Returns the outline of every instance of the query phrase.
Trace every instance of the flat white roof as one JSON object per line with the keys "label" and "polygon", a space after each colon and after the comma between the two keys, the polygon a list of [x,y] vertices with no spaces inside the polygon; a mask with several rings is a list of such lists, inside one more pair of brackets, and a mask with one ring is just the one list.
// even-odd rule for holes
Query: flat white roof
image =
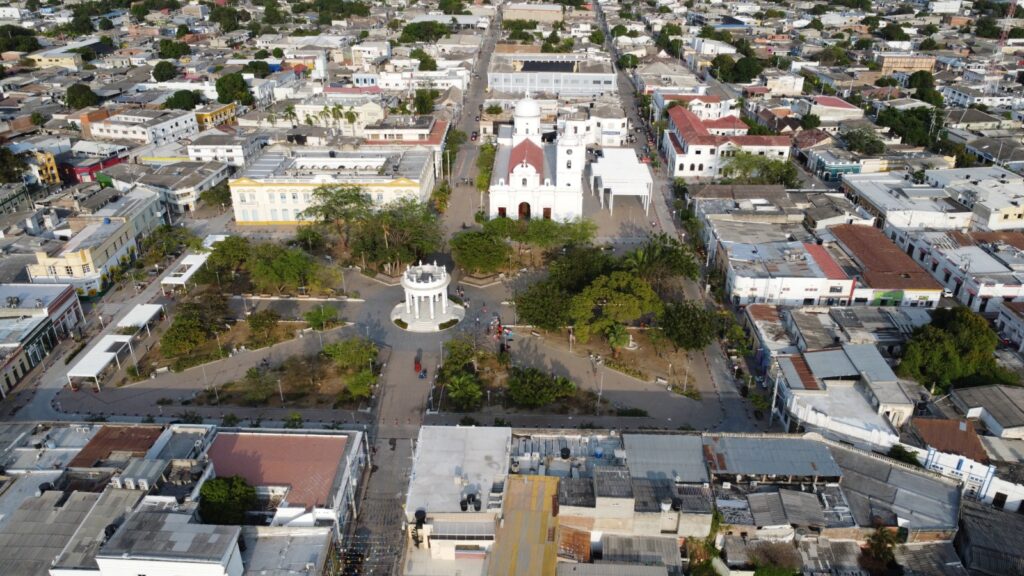
{"label": "flat white roof", "polygon": [[164,306],[157,304],[142,304],[136,306],[122,319],[117,324],[117,328],[141,328],[148,324],[152,319],[160,314]]}
{"label": "flat white roof", "polygon": [[460,501],[467,493],[475,493],[487,498],[495,481],[503,481],[507,475],[510,459],[511,428],[469,427],[425,426],[420,429],[406,503],[407,516],[412,519],[416,510],[423,509],[429,514],[460,512]]}
{"label": "flat white roof", "polygon": [[223,234],[216,235],[209,235],[205,237],[202,243],[203,247],[207,249],[211,249],[215,244],[224,240],[228,238],[231,235]]}
{"label": "flat white roof", "polygon": [[70,369],[66,375],[70,378],[97,378],[102,372],[115,358],[118,351],[131,341],[132,336],[128,335],[113,334],[105,336]]}
{"label": "flat white roof", "polygon": [[208,252],[203,254],[192,254],[185,256],[181,263],[161,280],[161,284],[166,285],[185,285],[206,261],[209,256]]}
{"label": "flat white roof", "polygon": [[601,184],[616,195],[650,196],[653,179],[648,166],[640,162],[635,151],[630,148],[602,148],[603,157],[594,162],[590,166],[593,176],[601,178]]}

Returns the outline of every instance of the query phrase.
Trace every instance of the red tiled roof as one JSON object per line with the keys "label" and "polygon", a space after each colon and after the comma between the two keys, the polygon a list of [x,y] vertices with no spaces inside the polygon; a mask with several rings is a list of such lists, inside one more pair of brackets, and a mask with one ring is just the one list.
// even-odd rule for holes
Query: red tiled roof
{"label": "red tiled roof", "polygon": [[789,136],[716,136],[709,133],[704,124],[696,115],[680,106],[669,109],[669,115],[671,123],[682,138],[688,145],[702,145],[719,146],[730,141],[738,147],[753,146],[789,146],[790,140]]}
{"label": "red tiled roof", "polygon": [[828,253],[823,246],[811,243],[805,243],[804,246],[815,262],[824,273],[829,280],[842,280],[849,279],[847,275],[842,269]]}
{"label": "red tiled roof", "polygon": [[510,176],[515,167],[525,162],[536,170],[543,181],[544,174],[543,150],[531,140],[528,139],[521,142],[512,149],[510,156],[508,167]]}
{"label": "red tiled roof", "polygon": [[815,96],[814,99],[816,104],[828,107],[850,109],[856,109],[857,107],[842,99],[834,96]]}
{"label": "red tiled roof", "polygon": [[286,499],[289,505],[307,507],[329,507],[331,503],[331,488],[349,440],[346,436],[302,434],[247,433],[223,433],[218,434],[207,453],[218,477],[240,476],[253,486],[288,486],[289,490]]}
{"label": "red tiled roof", "polygon": [[988,463],[988,456],[972,424],[965,420],[960,420],[925,418],[916,417],[911,420],[912,425],[923,442],[929,446],[942,452],[961,455],[981,463]]}
{"label": "red tiled roof", "polygon": [[716,119],[703,121],[703,126],[706,128],[734,129],[748,129],[748,127],[739,117],[729,115]]}
{"label": "red tiled roof", "polygon": [[931,276],[917,265],[914,260],[889,240],[880,229],[869,226],[847,224],[831,227],[830,231],[861,264],[863,280],[867,286],[877,289],[896,289],[941,290],[941,285]]}
{"label": "red tiled roof", "polygon": [[958,231],[952,231],[947,234],[962,246],[971,246],[980,243],[1004,243],[1024,251],[1024,232],[1004,230],[1005,231],[973,231],[965,233]]}
{"label": "red tiled roof", "polygon": [[94,466],[110,457],[112,452],[128,452],[140,457],[145,455],[162,433],[162,427],[156,426],[112,426],[108,425],[101,428],[67,465],[71,467],[85,468]]}

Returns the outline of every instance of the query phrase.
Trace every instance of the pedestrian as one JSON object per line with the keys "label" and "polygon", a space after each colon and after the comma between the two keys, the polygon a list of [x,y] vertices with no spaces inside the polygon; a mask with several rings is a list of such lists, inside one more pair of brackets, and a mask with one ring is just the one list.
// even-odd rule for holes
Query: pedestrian
{"label": "pedestrian", "polygon": [[478,316],[476,316],[476,324],[479,325],[480,323],[480,317]]}

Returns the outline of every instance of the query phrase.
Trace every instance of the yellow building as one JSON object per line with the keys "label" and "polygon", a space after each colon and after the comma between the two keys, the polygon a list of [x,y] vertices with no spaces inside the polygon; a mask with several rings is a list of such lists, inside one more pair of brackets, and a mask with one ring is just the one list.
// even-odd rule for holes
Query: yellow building
{"label": "yellow building", "polygon": [[36,163],[38,167],[38,176],[41,183],[48,184],[60,184],[61,182],[54,155],[49,152],[35,151],[34,155]]}
{"label": "yellow building", "polygon": [[881,53],[876,56],[876,60],[881,67],[880,71],[882,75],[890,75],[896,72],[903,72],[909,74],[918,71],[926,71],[931,72],[935,69],[936,60],[934,56],[921,54],[905,53]]}
{"label": "yellow building", "polygon": [[200,130],[207,130],[226,123],[233,122],[236,116],[236,104],[232,102],[227,104],[212,103],[195,110],[195,114]]}
{"label": "yellow building", "polygon": [[554,477],[512,474],[508,477],[506,493],[502,510],[502,518],[491,553],[488,576],[554,576],[556,572],[558,545],[558,531],[557,507],[559,479]]}
{"label": "yellow building", "polygon": [[63,68],[76,71],[81,69],[83,62],[81,55],[76,53],[62,53],[40,53],[29,55],[27,58],[33,62],[37,68],[43,69],[48,68]]}

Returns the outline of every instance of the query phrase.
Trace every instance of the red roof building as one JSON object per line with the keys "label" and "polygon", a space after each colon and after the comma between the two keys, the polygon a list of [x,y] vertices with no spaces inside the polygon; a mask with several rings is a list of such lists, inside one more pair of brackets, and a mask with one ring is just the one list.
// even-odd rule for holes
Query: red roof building
{"label": "red roof building", "polygon": [[[741,120],[728,120],[702,121],[696,114],[682,106],[669,108],[669,128],[665,133],[662,145],[673,177],[702,178],[714,178],[720,176],[732,157],[739,153],[746,153],[764,156],[777,160],[788,160],[791,140],[788,136],[756,136],[746,135],[745,127],[741,128],[736,122]],[[729,126],[734,128],[726,129],[718,126]]]}
{"label": "red roof building", "polygon": [[544,154],[542,149],[535,143],[528,139],[522,141],[511,150],[509,162],[509,180],[516,167],[526,164],[533,167],[542,181],[544,178]]}

